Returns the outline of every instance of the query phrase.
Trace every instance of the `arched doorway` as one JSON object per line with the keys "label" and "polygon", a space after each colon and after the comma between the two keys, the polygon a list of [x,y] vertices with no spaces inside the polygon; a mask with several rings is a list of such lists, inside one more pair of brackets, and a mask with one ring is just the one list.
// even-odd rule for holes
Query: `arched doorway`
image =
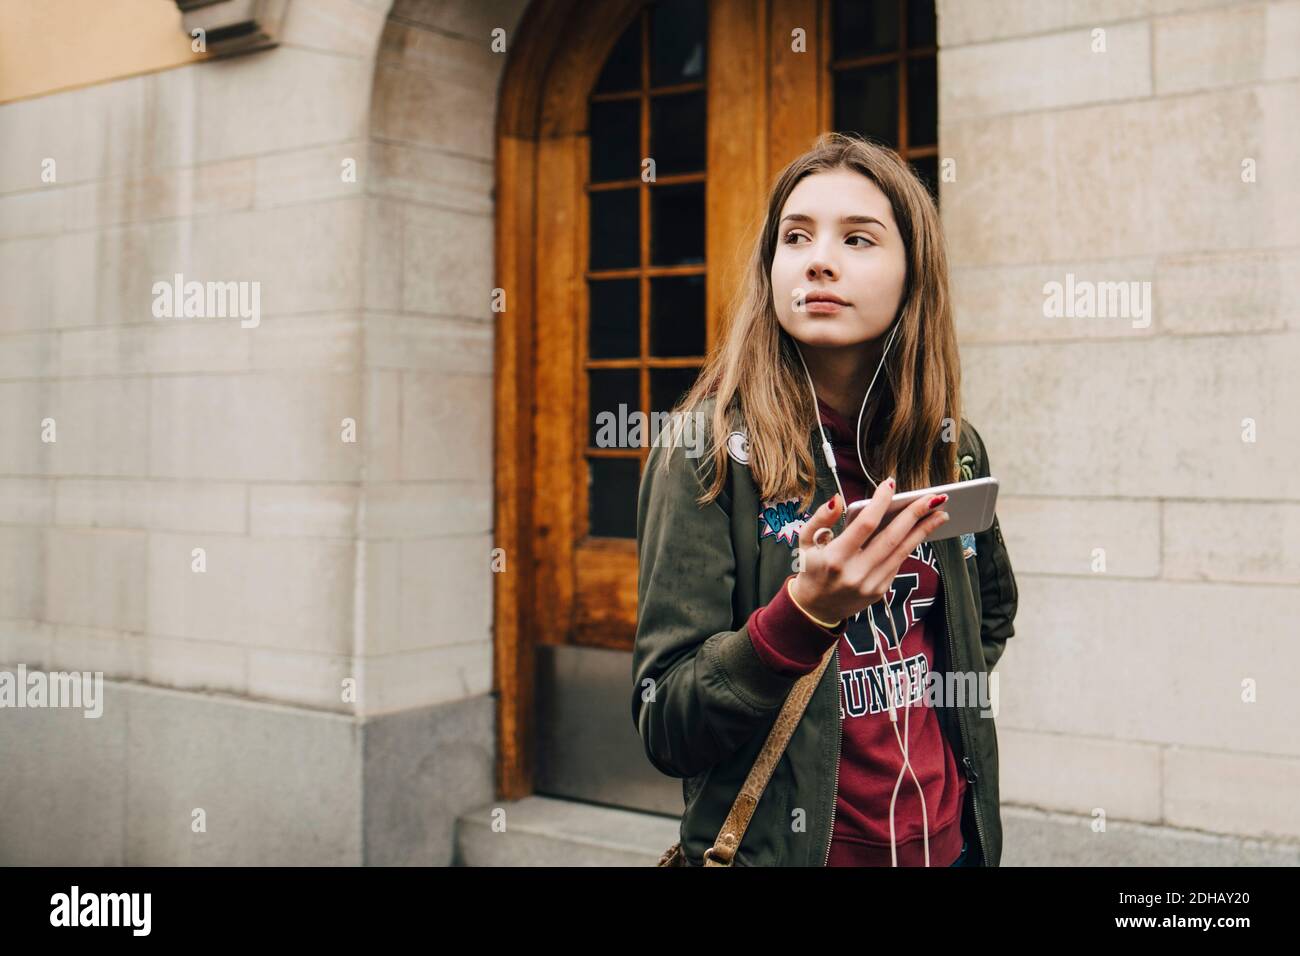
{"label": "arched doorway", "polygon": [[496,689],[498,694],[499,790],[510,800],[536,792],[671,812],[680,810],[679,788],[645,762],[629,715],[630,649],[635,626],[635,498],[647,448],[603,441],[599,426],[668,407],[686,387],[719,333],[724,309],[772,176],[826,129],[857,130],[890,143],[932,180],[936,157],[934,3],[903,0],[625,0],[592,6],[569,0],[535,0],[524,16],[502,85],[497,127],[497,285],[506,299],[496,332],[496,545],[504,550],[508,570],[495,576]]}

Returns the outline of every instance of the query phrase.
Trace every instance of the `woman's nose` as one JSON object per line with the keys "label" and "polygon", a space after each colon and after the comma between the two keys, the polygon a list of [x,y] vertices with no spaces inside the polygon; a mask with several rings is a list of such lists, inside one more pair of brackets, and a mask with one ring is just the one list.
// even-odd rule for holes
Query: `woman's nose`
{"label": "woman's nose", "polygon": [[806,271],[808,278],[813,279],[823,276],[832,277],[835,275],[835,267],[827,259],[820,257],[816,257],[808,263]]}
{"label": "woman's nose", "polygon": [[836,273],[836,267],[832,254],[828,252],[823,243],[818,242],[809,251],[809,258],[806,268],[806,274],[809,279],[814,279],[824,276],[833,277]]}

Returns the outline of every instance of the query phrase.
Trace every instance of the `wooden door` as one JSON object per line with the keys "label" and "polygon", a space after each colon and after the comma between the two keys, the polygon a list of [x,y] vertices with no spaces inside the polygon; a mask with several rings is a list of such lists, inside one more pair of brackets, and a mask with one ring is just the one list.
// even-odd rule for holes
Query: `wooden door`
{"label": "wooden door", "polygon": [[[597,648],[630,652],[636,617],[635,507],[641,469],[650,448],[598,442],[597,425],[669,408],[687,387],[721,333],[722,314],[761,218],[771,178],[825,129],[844,128],[876,135],[918,162],[937,161],[933,103],[933,4],[894,0],[622,0],[592,5],[570,0],[534,0],[523,21],[502,88],[498,161],[498,283],[512,304],[497,322],[497,540],[514,567],[497,578],[496,652],[502,795],[531,793],[536,743],[534,677],[538,648]],[[607,716],[626,734],[631,719],[621,711]],[[836,23],[848,26],[850,38],[833,44]]]}

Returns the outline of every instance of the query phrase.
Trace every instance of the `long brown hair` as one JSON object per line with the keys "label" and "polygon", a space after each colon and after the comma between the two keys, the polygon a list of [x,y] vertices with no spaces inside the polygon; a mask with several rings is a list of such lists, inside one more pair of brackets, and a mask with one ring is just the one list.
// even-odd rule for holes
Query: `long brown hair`
{"label": "long brown hair", "polygon": [[810,507],[815,494],[814,444],[809,440],[817,412],[792,338],[778,323],[770,277],[781,210],[797,183],[811,174],[844,168],[857,171],[872,180],[889,199],[904,244],[907,267],[898,329],[873,392],[862,437],[863,458],[883,475],[895,475],[899,492],[956,480],[957,432],[960,426],[960,365],[952,318],[946,250],[937,209],[926,187],[895,151],[862,138],[833,132],[822,134],[812,148],[784,168],[769,195],[765,218],[754,241],[743,278],[728,307],[723,337],[709,356],[694,385],[673,410],[679,423],[709,397],[714,397],[708,448],[704,453],[713,475],[698,503],[709,504],[724,488],[728,434],[742,425],[748,437],[749,465],[763,500],[799,498],[801,511]]}

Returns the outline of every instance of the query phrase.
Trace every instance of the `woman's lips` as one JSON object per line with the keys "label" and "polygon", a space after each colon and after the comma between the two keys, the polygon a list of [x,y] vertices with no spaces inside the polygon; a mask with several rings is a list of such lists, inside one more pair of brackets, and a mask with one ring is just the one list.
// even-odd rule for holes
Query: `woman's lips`
{"label": "woman's lips", "polygon": [[805,302],[805,308],[807,312],[823,314],[832,314],[846,307],[838,302],[823,300]]}

